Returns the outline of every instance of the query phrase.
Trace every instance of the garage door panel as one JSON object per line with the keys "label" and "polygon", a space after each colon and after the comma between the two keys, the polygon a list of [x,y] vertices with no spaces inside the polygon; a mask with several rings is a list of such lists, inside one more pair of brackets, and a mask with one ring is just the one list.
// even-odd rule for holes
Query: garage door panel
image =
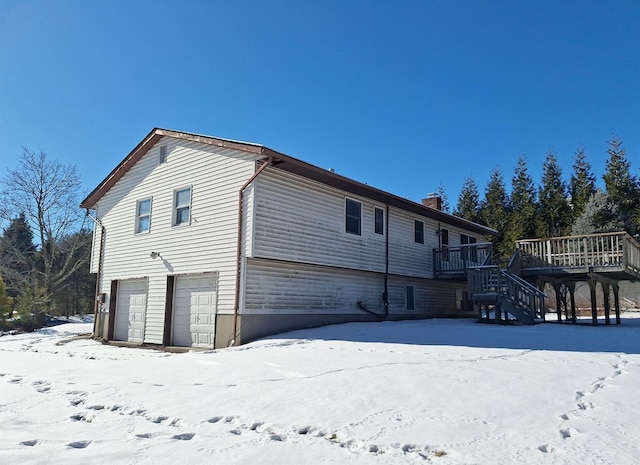
{"label": "garage door panel", "polygon": [[147,291],[148,284],[146,279],[136,279],[134,280],[123,280],[118,283],[118,296],[116,306],[116,316],[114,336],[114,340],[143,343],[144,331],[146,309]]}
{"label": "garage door panel", "polygon": [[176,280],[174,302],[174,313],[172,335],[172,344],[179,346],[196,347],[213,347],[215,330],[215,319],[217,299],[216,294],[217,277],[214,273],[205,275],[177,276]]}

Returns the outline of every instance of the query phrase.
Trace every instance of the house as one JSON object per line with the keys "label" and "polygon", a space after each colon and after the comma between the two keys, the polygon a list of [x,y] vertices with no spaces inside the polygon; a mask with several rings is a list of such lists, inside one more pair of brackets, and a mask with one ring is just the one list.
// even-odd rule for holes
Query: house
{"label": "house", "polygon": [[434,250],[462,244],[477,244],[496,231],[440,211],[433,198],[431,207],[404,199],[256,144],[154,128],[81,203],[96,221],[90,270],[98,275],[94,336],[139,344],[212,348],[225,347],[291,329],[351,321],[367,321],[463,315],[473,316],[465,303],[466,284],[460,280],[434,279]]}

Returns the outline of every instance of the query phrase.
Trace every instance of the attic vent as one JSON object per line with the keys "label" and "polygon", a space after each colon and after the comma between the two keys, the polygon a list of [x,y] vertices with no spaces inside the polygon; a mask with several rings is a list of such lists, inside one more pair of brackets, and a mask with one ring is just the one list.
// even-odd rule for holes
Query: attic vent
{"label": "attic vent", "polygon": [[161,145],[160,148],[159,163],[162,164],[166,162],[166,158],[167,146],[165,145]]}

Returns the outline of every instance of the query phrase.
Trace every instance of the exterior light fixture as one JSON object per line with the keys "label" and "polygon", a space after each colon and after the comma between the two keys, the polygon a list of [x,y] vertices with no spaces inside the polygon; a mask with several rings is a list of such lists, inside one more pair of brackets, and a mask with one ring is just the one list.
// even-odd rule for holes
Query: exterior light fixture
{"label": "exterior light fixture", "polygon": [[161,256],[160,253],[153,251],[150,253],[150,257],[153,259],[155,259]]}

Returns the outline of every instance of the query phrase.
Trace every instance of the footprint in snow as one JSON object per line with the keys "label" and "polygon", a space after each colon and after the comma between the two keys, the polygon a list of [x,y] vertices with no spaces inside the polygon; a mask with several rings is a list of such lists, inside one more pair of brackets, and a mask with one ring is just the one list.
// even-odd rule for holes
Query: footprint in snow
{"label": "footprint in snow", "polygon": [[544,453],[550,453],[555,452],[555,448],[548,444],[544,444],[540,446],[539,445],[538,450]]}
{"label": "footprint in snow", "polygon": [[87,447],[91,442],[92,441],[75,441],[77,442],[72,442],[66,445],[69,447],[76,449],[83,449]]}
{"label": "footprint in snow", "polygon": [[560,434],[563,439],[569,439],[569,438],[577,436],[579,434],[578,431],[573,428],[564,428],[559,431]]}
{"label": "footprint in snow", "polygon": [[175,435],[171,438],[173,439],[180,440],[190,440],[196,435],[193,433],[183,433],[181,434]]}
{"label": "footprint in snow", "polygon": [[19,443],[22,445],[31,447],[36,445],[40,441],[36,440],[26,440]]}

